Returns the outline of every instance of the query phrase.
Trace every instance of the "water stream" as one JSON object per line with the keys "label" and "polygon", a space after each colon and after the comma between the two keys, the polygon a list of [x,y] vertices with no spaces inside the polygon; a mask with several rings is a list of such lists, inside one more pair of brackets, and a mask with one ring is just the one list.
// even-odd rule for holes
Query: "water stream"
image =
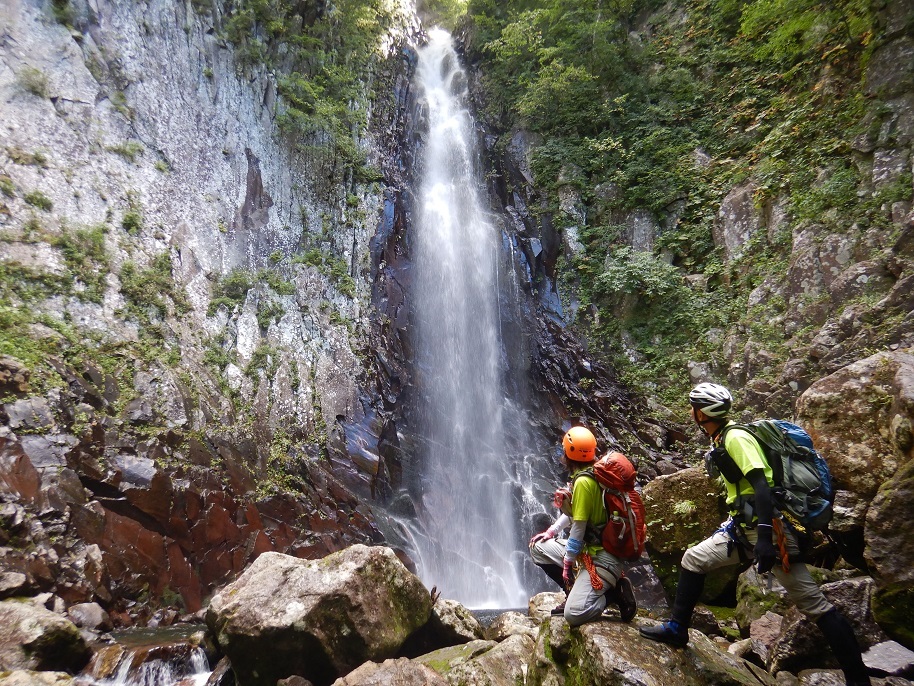
{"label": "water stream", "polygon": [[504,423],[505,405],[503,349],[498,308],[498,258],[502,237],[485,208],[473,120],[467,108],[467,81],[447,32],[431,30],[428,44],[419,51],[416,81],[427,132],[422,145],[416,212],[411,230],[415,271],[413,297],[415,301],[417,378],[420,395],[420,433],[426,438],[419,459],[422,466],[421,530],[414,534],[420,575],[427,586],[436,585],[444,597],[453,598],[470,607],[511,607],[525,604],[528,596],[520,584],[517,566],[517,534],[512,502],[513,456],[508,449]]}

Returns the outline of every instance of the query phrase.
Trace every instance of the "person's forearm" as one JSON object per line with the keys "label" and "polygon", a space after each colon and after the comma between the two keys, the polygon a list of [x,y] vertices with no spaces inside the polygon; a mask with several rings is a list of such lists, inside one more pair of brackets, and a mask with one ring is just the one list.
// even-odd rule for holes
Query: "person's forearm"
{"label": "person's forearm", "polygon": [[755,514],[759,524],[770,526],[772,521],[773,511],[772,493],[762,469],[755,469],[747,474],[746,478],[752,486],[755,493],[754,502]]}
{"label": "person's forearm", "polygon": [[583,549],[583,541],[586,530],[587,522],[584,520],[573,520],[566,547],[565,558],[574,561]]}

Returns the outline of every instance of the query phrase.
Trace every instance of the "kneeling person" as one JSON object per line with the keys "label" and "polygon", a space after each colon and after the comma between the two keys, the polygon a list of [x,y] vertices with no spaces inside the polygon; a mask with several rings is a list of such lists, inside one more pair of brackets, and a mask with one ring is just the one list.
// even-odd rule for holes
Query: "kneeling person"
{"label": "kneeling person", "polygon": [[[581,473],[596,463],[596,440],[592,432],[583,427],[572,427],[563,438],[564,457],[563,461],[572,479],[570,515],[563,513],[547,530],[533,536],[530,541],[531,559],[554,581],[567,592],[566,601],[554,610],[552,614],[563,614],[569,625],[576,626],[598,618],[602,614],[609,598],[618,604],[623,621],[629,622],[635,615],[637,608],[631,583],[623,574],[622,561],[602,548],[600,543],[584,545],[587,529],[599,531],[608,523],[602,489],[591,474]],[[585,563],[587,570],[574,576],[574,568],[577,562]],[[570,523],[571,527],[567,541],[556,538]],[[557,499],[561,500],[563,488],[557,492]]]}

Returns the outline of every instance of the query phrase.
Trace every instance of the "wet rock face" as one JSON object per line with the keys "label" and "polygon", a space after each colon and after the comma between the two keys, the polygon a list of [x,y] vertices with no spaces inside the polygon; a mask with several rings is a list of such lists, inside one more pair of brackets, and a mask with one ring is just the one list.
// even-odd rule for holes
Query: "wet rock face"
{"label": "wet rock face", "polygon": [[294,674],[301,675],[322,686],[347,673],[366,660],[381,660],[395,656],[409,635],[428,621],[431,611],[431,597],[419,580],[404,567],[389,548],[357,545],[318,561],[304,561],[276,553],[263,554],[234,582],[214,596],[207,613],[207,623],[230,660],[241,684],[273,684],[278,679]]}

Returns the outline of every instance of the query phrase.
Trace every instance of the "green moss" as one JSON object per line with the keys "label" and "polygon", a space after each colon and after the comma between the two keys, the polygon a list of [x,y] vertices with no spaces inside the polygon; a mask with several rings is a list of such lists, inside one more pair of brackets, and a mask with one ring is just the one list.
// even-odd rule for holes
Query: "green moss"
{"label": "green moss", "polygon": [[141,156],[145,149],[142,144],[132,141],[128,141],[128,142],[106,147],[108,151],[119,155],[131,163],[135,163],[138,156]]}
{"label": "green moss", "polygon": [[130,260],[122,266],[120,276],[122,293],[127,301],[127,313],[146,326],[146,330],[152,333],[151,316],[163,317],[168,311],[165,297],[172,301],[177,312],[188,312],[190,307],[182,288],[176,287],[172,274],[172,263],[170,253],[164,252],[154,258],[148,267],[140,268]]}
{"label": "green moss", "polygon": [[222,304],[231,310],[244,301],[249,290],[254,287],[255,277],[251,272],[242,268],[234,268],[227,274],[217,280],[213,288],[213,299],[210,303],[207,315],[212,316]]}
{"label": "green moss", "polygon": [[873,615],[881,628],[893,639],[910,649],[914,651],[914,626],[910,620],[914,613],[914,592],[909,585],[899,583],[891,585],[874,593],[872,600]]}
{"label": "green moss", "polygon": [[2,192],[4,196],[11,198],[15,197],[15,185],[10,177],[4,174],[0,176],[0,192]]}
{"label": "green moss", "polygon": [[28,204],[33,206],[46,212],[50,212],[53,207],[53,203],[45,194],[38,190],[36,190],[28,193],[23,196],[24,201]]}
{"label": "green moss", "polygon": [[101,224],[96,226],[63,231],[61,235],[50,240],[51,245],[60,249],[68,269],[74,278],[82,282],[85,288],[76,294],[83,300],[101,303],[106,289],[106,278],[109,271],[109,258],[105,245],[105,238],[108,228]]}
{"label": "green moss", "polygon": [[17,76],[19,84],[23,89],[32,94],[41,98],[47,98],[49,94],[49,84],[47,76],[42,70],[30,66],[26,66],[21,69]]}

